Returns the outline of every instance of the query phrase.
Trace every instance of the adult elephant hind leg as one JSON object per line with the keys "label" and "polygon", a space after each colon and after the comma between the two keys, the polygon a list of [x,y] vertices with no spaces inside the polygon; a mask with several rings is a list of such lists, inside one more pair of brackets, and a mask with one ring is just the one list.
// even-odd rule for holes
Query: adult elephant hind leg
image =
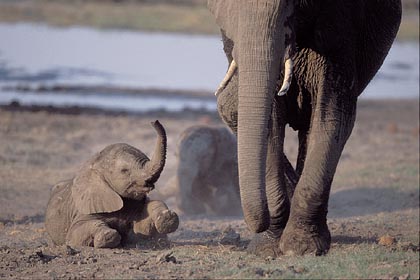
{"label": "adult elephant hind leg", "polygon": [[[322,87],[317,98],[313,113],[305,163],[291,203],[291,211],[289,221],[280,240],[280,250],[287,255],[314,253],[318,255],[324,254],[329,250],[331,239],[330,233],[326,222],[330,189],[337,165],[345,144],[351,133],[354,124],[356,105],[356,97],[349,92],[350,87],[345,87],[345,84],[330,83]],[[340,81],[334,77],[330,81]]]}

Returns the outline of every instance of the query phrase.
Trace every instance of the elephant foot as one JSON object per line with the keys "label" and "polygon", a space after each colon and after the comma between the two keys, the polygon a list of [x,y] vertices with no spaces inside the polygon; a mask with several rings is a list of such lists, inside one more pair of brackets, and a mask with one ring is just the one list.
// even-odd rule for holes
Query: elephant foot
{"label": "elephant foot", "polygon": [[274,257],[274,258],[280,255],[281,255],[281,253],[279,249],[279,243],[281,235],[281,234],[276,237],[270,235],[266,230],[266,232],[255,234],[253,238],[247,247],[247,252],[251,254],[254,254],[258,256],[266,258],[269,257]]}
{"label": "elephant foot", "polygon": [[179,220],[178,215],[174,212],[169,210],[165,210],[158,214],[158,215],[155,221],[154,221],[156,229],[160,234],[165,234],[174,232],[178,227],[179,225]]}
{"label": "elephant foot", "polygon": [[119,233],[114,229],[108,228],[104,228],[97,232],[95,235],[93,244],[95,248],[113,248],[117,247],[120,243],[121,241],[121,237]]}
{"label": "elephant foot", "polygon": [[280,240],[280,251],[285,255],[296,255],[313,254],[317,256],[324,255],[328,252],[331,242],[331,236],[326,223],[321,225],[308,225],[292,223],[288,223],[286,227]]}

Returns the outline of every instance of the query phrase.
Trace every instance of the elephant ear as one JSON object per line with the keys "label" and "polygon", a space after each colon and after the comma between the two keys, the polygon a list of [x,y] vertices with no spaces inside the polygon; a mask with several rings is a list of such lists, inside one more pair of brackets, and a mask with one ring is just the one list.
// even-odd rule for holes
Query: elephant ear
{"label": "elephant ear", "polygon": [[100,174],[89,167],[88,170],[80,174],[74,179],[72,188],[71,190],[76,209],[83,214],[87,214],[108,213],[120,210],[123,206],[123,201],[119,194],[114,191]]}
{"label": "elephant ear", "polygon": [[238,16],[239,6],[244,4],[239,1],[214,0],[208,0],[207,4],[208,8],[215,18],[216,22],[220,28],[224,30],[228,38],[233,39],[231,40],[236,41]]}

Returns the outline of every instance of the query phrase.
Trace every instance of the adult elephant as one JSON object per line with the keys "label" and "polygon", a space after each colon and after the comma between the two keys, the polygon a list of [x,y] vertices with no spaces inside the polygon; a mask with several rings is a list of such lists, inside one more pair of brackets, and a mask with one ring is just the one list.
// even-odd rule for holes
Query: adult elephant
{"label": "adult elephant", "polygon": [[[256,234],[249,247],[257,253],[275,249],[273,253],[294,254],[316,253],[323,254],[329,250],[331,239],[327,224],[328,199],[331,185],[340,156],[354,125],[357,99],[382,64],[396,35],[401,19],[401,0],[240,0],[209,0],[208,5],[222,31],[224,47],[230,66],[217,92],[219,112],[222,118],[238,136],[238,149],[239,181],[242,207],[247,225]],[[286,191],[284,174],[290,171],[282,159],[285,127],[287,123],[299,133],[299,152],[295,170],[298,180],[293,197],[289,199]]]}

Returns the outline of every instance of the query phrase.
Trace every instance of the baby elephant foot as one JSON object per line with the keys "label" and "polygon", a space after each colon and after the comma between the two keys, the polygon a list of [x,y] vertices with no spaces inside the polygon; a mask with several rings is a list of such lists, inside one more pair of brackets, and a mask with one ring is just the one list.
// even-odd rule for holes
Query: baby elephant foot
{"label": "baby elephant foot", "polygon": [[318,226],[316,225],[305,225],[301,224],[297,225],[293,223],[287,225],[280,240],[280,251],[285,255],[295,255],[314,254],[318,256],[323,255],[327,253],[330,247],[331,241],[331,237],[330,233],[326,224]]}
{"label": "baby elephant foot", "polygon": [[120,243],[121,241],[121,237],[119,233],[114,229],[108,228],[102,228],[95,234],[94,239],[94,244],[93,244],[95,248],[113,248],[117,247]]}
{"label": "baby elephant foot", "polygon": [[179,225],[179,220],[178,215],[174,212],[170,210],[165,210],[160,213],[157,216],[156,220],[154,221],[156,229],[158,233],[165,234],[174,232],[178,227]]}
{"label": "baby elephant foot", "polygon": [[258,256],[266,258],[267,257],[276,257],[280,255],[281,255],[279,248],[279,243],[281,234],[276,236],[274,236],[268,232],[264,232],[262,233],[255,234],[251,241],[247,247],[247,252],[251,254],[254,254]]}

